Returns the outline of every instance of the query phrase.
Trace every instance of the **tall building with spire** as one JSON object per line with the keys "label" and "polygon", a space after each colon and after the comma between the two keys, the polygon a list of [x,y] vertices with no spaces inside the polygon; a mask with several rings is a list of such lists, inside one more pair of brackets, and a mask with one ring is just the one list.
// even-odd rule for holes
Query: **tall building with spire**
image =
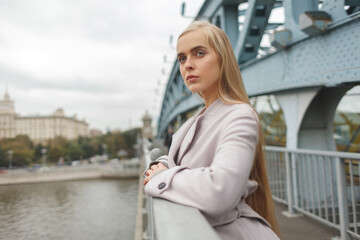
{"label": "tall building with spire", "polygon": [[66,116],[63,109],[59,108],[53,114],[44,116],[35,115],[33,116],[21,116],[15,113],[15,102],[11,100],[7,90],[2,101],[0,99],[0,139],[7,138],[13,138],[18,135],[28,135],[30,139],[37,143],[43,143],[58,136],[61,136],[67,139],[76,139],[80,136],[89,136],[89,126],[86,121],[77,119],[76,115],[70,117]]}
{"label": "tall building with spire", "polygon": [[0,138],[12,138],[16,136],[15,108],[15,106],[14,101],[11,100],[7,90],[4,95],[4,99],[0,101]]}
{"label": "tall building with spire", "polygon": [[153,137],[153,131],[151,123],[152,122],[152,118],[148,112],[147,110],[142,119],[143,122],[142,135],[143,138],[151,139],[152,141]]}

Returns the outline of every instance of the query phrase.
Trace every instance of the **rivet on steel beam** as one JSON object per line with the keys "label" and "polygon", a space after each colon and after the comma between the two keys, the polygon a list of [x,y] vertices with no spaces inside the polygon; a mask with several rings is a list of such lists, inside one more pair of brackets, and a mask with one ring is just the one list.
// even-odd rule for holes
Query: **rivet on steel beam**
{"label": "rivet on steel beam", "polygon": [[245,50],[244,48],[245,52],[253,52],[254,50],[254,46],[251,44],[245,44],[244,46]]}
{"label": "rivet on steel beam", "polygon": [[264,17],[265,15],[266,9],[266,5],[259,5],[255,7],[255,16],[258,17]]}
{"label": "rivet on steel beam", "polygon": [[323,11],[308,11],[301,14],[300,13],[299,20],[299,26],[302,31],[311,36],[313,36],[321,33],[325,31],[326,31],[327,26],[332,20],[330,15]]}
{"label": "rivet on steel beam", "polygon": [[277,48],[278,49],[285,48],[290,45],[292,39],[291,32],[290,30],[286,29],[282,30],[274,31],[273,34],[270,35],[270,41],[273,47]]}
{"label": "rivet on steel beam", "polygon": [[259,27],[255,25],[256,26],[252,26],[250,29],[250,36],[259,36],[260,31]]}

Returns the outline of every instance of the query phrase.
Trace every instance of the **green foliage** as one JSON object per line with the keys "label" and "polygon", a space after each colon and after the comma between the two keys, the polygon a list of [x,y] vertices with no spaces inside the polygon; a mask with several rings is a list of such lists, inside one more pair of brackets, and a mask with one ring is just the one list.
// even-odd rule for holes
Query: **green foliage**
{"label": "green foliage", "polygon": [[[27,135],[20,135],[13,139],[4,139],[0,141],[0,150],[1,148],[0,154],[1,152],[0,159],[0,167],[5,167],[9,166],[10,157],[12,160],[12,165],[15,166],[21,166],[26,165],[30,163],[34,157],[34,153],[35,153],[34,149],[32,147],[32,142]],[[10,155],[9,150],[13,150],[11,154]]]}
{"label": "green foliage", "polygon": [[8,150],[12,150],[12,166],[21,166],[31,164],[42,161],[43,154],[41,152],[42,148],[47,148],[47,163],[57,163],[61,157],[67,160],[87,159],[96,155],[101,155],[105,153],[105,147],[109,158],[118,158],[117,153],[121,150],[125,150],[128,154],[128,158],[134,157],[135,152],[133,147],[137,139],[137,135],[141,133],[140,128],[136,128],[123,132],[119,132],[115,133],[109,132],[102,136],[90,138],[88,137],[80,137],[76,140],[71,141],[59,136],[49,141],[45,144],[32,142],[28,136],[24,135],[19,135],[12,139],[4,139],[0,140],[0,167],[9,167],[9,158],[10,158]]}
{"label": "green foliage", "polygon": [[124,138],[127,145],[126,148],[127,151],[129,156],[133,156],[135,155],[135,151],[134,146],[135,145],[137,140],[137,136],[141,134],[141,129],[139,128],[134,128],[136,129],[131,129],[123,133]]}

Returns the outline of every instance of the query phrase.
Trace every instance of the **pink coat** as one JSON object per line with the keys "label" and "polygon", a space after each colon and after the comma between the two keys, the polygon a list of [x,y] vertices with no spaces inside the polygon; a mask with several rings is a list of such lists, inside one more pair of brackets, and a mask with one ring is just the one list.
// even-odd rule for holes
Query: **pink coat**
{"label": "pink coat", "polygon": [[264,239],[268,240],[279,239],[270,228],[270,224],[247,205],[244,199],[257,189],[257,183],[248,179],[253,162],[259,130],[257,123],[256,115],[251,107],[246,104],[226,105],[218,98],[213,104],[196,116],[189,119],[174,135],[168,158],[170,168],[153,177],[145,187],[145,193],[150,196],[163,198],[176,203],[198,208],[222,239],[242,239],[246,240],[253,239],[259,240]]}

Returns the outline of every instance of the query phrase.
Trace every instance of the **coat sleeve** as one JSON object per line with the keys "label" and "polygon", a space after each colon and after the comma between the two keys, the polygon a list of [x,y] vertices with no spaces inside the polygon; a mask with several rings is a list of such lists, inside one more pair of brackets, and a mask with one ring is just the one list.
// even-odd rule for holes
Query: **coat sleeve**
{"label": "coat sleeve", "polygon": [[252,112],[246,112],[234,111],[224,119],[222,126],[220,138],[212,164],[208,167],[204,167],[191,169],[185,166],[176,166],[162,172],[155,177],[151,179],[145,187],[145,193],[150,196],[163,198],[177,203],[197,208],[210,217],[215,217],[223,214],[230,210],[234,209],[239,202],[243,194],[247,195],[248,188],[248,180],[255,153],[259,128]]}

